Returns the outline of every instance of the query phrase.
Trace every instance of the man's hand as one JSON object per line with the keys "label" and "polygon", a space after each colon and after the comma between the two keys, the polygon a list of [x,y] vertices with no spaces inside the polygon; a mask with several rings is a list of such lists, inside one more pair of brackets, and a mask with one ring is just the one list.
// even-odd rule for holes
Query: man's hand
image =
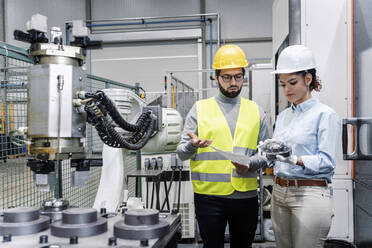
{"label": "man's hand", "polygon": [[237,174],[242,175],[248,172],[249,166],[249,164],[242,164],[234,162],[231,163],[235,166]]}
{"label": "man's hand", "polygon": [[262,150],[262,146],[264,146],[264,142],[263,141],[259,141],[259,145],[257,145],[257,155],[259,156],[268,163],[270,161],[267,158],[267,157],[266,153]]}
{"label": "man's hand", "polygon": [[188,133],[186,134],[190,137],[190,141],[191,143],[194,147],[203,148],[204,148],[208,146],[212,143],[212,140],[204,140],[204,141],[198,138],[198,136],[197,136],[193,133]]}

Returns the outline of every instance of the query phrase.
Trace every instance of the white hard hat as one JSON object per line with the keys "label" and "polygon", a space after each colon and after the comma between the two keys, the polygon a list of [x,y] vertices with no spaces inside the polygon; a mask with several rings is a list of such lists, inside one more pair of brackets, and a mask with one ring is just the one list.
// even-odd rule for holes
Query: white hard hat
{"label": "white hard hat", "polygon": [[284,49],[279,56],[276,70],[272,72],[273,74],[290,73],[316,68],[316,64],[314,55],[312,51],[307,47],[303,45],[293,45]]}

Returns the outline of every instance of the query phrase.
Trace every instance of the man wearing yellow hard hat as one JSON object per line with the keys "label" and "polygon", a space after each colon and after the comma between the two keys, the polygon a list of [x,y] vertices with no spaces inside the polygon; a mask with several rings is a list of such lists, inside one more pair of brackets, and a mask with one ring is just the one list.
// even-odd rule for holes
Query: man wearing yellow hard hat
{"label": "man wearing yellow hard hat", "polygon": [[[224,247],[224,237],[226,225],[229,224],[230,242],[230,248],[250,247],[254,238],[258,219],[257,176],[256,170],[266,162],[258,156],[254,156],[258,142],[267,139],[269,135],[265,115],[261,108],[254,102],[241,97],[240,93],[242,89],[245,70],[248,64],[244,52],[239,46],[233,44],[221,46],[215,54],[213,66],[216,80],[219,86],[219,92],[216,96],[196,102],[187,115],[181,141],[177,148],[178,157],[183,160],[190,159],[191,175],[194,192],[195,213],[205,248],[215,248]],[[223,158],[213,149],[209,146],[213,142],[213,146],[222,150],[251,156],[249,166],[241,166]]]}

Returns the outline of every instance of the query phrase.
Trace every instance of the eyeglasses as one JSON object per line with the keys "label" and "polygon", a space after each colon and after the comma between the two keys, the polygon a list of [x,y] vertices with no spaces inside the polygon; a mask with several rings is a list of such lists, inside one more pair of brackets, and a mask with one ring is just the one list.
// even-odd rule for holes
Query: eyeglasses
{"label": "eyeglasses", "polygon": [[242,82],[244,78],[244,75],[241,73],[239,74],[232,75],[226,74],[219,76],[222,78],[223,82],[227,83],[231,82],[231,81],[234,76],[235,81],[238,82]]}

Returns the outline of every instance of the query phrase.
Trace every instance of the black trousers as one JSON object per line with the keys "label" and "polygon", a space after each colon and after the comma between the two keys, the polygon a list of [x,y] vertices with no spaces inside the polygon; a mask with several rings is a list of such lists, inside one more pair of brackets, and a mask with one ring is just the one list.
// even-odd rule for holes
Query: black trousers
{"label": "black trousers", "polygon": [[230,240],[230,248],[242,248],[251,247],[254,238],[257,225],[258,215],[258,200],[257,196],[252,198],[242,199],[231,199],[194,193],[194,199],[196,216],[200,230],[200,234],[204,244],[204,248],[224,248],[224,234],[227,223],[229,224]]}

